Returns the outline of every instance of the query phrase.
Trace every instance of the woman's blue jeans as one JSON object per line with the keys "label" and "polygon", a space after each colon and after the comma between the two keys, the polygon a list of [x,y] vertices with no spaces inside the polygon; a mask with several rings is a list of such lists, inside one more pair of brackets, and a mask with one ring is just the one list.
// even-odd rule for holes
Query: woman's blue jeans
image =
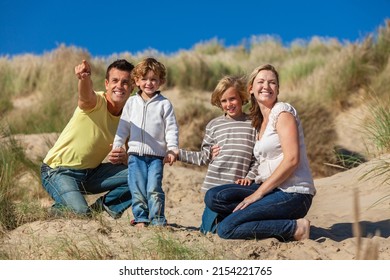
{"label": "woman's blue jeans", "polygon": [[282,241],[287,241],[292,239],[296,230],[296,220],[304,217],[307,213],[311,205],[313,196],[309,194],[289,193],[276,189],[259,200],[251,204],[244,209],[232,212],[236,206],[248,196],[256,191],[260,185],[255,183],[249,186],[244,186],[236,184],[229,184],[216,187],[208,190],[205,196],[205,203],[207,207],[225,217],[217,226],[217,233],[221,238],[230,239],[261,239],[274,237]]}
{"label": "woman's blue jeans", "polygon": [[130,155],[128,161],[129,175],[128,182],[132,197],[132,211],[134,216],[135,222],[151,223],[153,225],[166,225],[167,222],[165,216],[165,195],[162,188],[163,170],[163,158],[152,156],[146,156]]}
{"label": "woman's blue jeans", "polygon": [[81,215],[91,215],[91,209],[88,205],[84,197],[85,194],[97,194],[107,192],[103,197],[99,198],[95,204],[98,203],[114,218],[119,218],[127,208],[131,207],[131,196],[128,185],[127,179],[128,175],[128,171],[126,165],[114,165],[110,163],[101,163],[98,167],[91,169],[74,169],[63,167],[51,168],[44,163],[41,168],[41,173],[42,185],[49,194],[55,200],[54,208],[61,209],[65,208]]}

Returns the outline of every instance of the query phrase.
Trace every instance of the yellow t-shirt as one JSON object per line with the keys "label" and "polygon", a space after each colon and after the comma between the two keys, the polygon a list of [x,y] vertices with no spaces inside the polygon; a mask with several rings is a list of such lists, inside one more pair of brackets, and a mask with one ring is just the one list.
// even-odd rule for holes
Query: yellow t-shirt
{"label": "yellow t-shirt", "polygon": [[120,116],[115,116],[110,113],[107,108],[107,101],[104,92],[97,92],[97,104],[92,110],[84,111],[77,107],[72,117],[66,126],[53,147],[51,148],[43,161],[53,168],[60,166],[77,169],[95,168],[103,161],[111,149],[110,145],[113,141],[119,121]]}

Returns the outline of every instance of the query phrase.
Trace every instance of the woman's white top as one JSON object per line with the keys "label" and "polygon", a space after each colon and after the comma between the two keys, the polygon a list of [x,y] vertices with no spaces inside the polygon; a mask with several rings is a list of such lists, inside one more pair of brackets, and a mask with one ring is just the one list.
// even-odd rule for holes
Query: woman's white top
{"label": "woman's white top", "polygon": [[288,103],[281,102],[277,102],[272,109],[269,118],[267,126],[260,140],[256,141],[254,149],[254,155],[258,161],[258,175],[255,180],[257,184],[266,181],[279,165],[284,157],[283,153],[278,133],[277,134],[276,126],[278,118],[281,112],[287,112],[293,115],[296,119],[299,135],[299,144],[300,158],[299,165],[291,176],[278,186],[279,189],[286,192],[294,192],[315,195],[316,191],[313,180],[306,152],[303,129],[299,118],[296,109]]}

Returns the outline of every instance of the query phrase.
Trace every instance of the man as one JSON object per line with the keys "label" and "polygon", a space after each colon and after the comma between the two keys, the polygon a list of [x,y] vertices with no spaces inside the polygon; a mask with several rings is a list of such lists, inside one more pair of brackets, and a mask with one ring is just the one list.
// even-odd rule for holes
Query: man
{"label": "man", "polygon": [[[88,62],[84,60],[75,67],[75,73],[78,79],[78,105],[72,117],[54,145],[49,151],[44,160],[41,169],[42,185],[55,202],[51,209],[54,214],[62,214],[64,210],[70,211],[77,214],[89,216],[92,211],[105,210],[112,218],[119,218],[131,204],[131,196],[127,181],[127,156],[125,148],[118,148],[111,151],[111,148],[122,110],[134,87],[131,77],[131,72],[134,66],[123,59],[113,62],[107,69],[105,83],[106,92],[94,92],[91,77],[91,67]],[[104,196],[100,197],[93,205],[88,206],[83,194],[96,194],[106,192]],[[110,162],[102,163],[107,155]]]}

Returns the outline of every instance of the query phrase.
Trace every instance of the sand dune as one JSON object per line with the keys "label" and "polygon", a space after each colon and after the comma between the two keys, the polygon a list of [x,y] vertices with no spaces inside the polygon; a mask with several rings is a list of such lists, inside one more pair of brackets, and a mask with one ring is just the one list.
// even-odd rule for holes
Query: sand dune
{"label": "sand dune", "polygon": [[[388,174],[370,178],[360,178],[378,163],[379,159],[373,159],[361,165],[329,177],[315,180],[317,192],[307,218],[311,220],[311,230],[310,239],[302,241],[282,243],[275,239],[257,240],[223,240],[215,235],[203,235],[198,231],[203,207],[203,194],[200,190],[205,174],[204,170],[180,164],[165,167],[163,184],[166,194],[166,214],[170,227],[164,229],[148,228],[140,230],[130,226],[129,222],[133,215],[129,209],[121,219],[114,220],[104,213],[92,219],[66,218],[55,218],[27,223],[7,233],[0,240],[0,246],[15,259],[76,259],[85,258],[110,259],[157,259],[162,258],[151,244],[155,244],[156,238],[171,240],[192,249],[197,248],[202,258],[217,259],[246,260],[258,259],[269,260],[351,260],[368,258],[386,260],[390,260],[390,193],[389,182],[384,182]],[[41,160],[58,135],[57,133],[34,135],[16,135],[28,157],[34,160]],[[343,122],[337,122],[340,133],[344,133],[342,139],[346,147],[356,147],[356,142],[343,127],[349,115],[343,114]],[[39,181],[30,174],[20,174],[19,183],[31,188],[40,188]],[[44,195],[40,201],[43,206],[49,207],[52,201]],[[181,100],[175,90],[167,94],[171,100]],[[390,154],[383,158],[390,161]],[[96,197],[87,197],[91,202]],[[174,102],[176,107],[180,107],[180,103]]]}
{"label": "sand dune", "polygon": [[[132,217],[130,208],[121,219],[113,220],[105,212],[94,219],[56,218],[25,224],[8,233],[0,242],[2,247],[13,252],[15,259],[69,259],[78,258],[70,248],[82,251],[82,248],[94,247],[106,259],[127,259],[132,258],[151,259],[158,258],[158,254],[153,254],[145,244],[159,236],[177,241],[181,244],[208,253],[208,258],[217,259],[233,259],[244,260],[257,259],[280,260],[350,260],[366,258],[390,260],[390,191],[388,183],[383,182],[386,174],[378,177],[362,179],[362,175],[366,173],[379,161],[374,159],[357,167],[330,177],[314,180],[318,191],[307,217],[311,222],[311,230],[310,239],[304,241],[283,243],[275,239],[257,240],[223,240],[215,235],[203,235],[198,231],[203,207],[203,194],[200,189],[205,173],[200,169],[177,165],[165,167],[163,182],[166,194],[166,215],[171,227],[164,229],[149,228],[140,230],[130,226],[129,222]],[[18,136],[25,148],[30,150],[29,156],[37,158],[47,151],[47,139],[56,135]],[[353,228],[357,220],[362,238],[358,239]],[[51,203],[46,199],[41,200],[43,205],[47,206]],[[67,250],[59,251],[62,245]],[[389,161],[390,156],[384,158]],[[95,198],[89,197],[91,201]]]}

